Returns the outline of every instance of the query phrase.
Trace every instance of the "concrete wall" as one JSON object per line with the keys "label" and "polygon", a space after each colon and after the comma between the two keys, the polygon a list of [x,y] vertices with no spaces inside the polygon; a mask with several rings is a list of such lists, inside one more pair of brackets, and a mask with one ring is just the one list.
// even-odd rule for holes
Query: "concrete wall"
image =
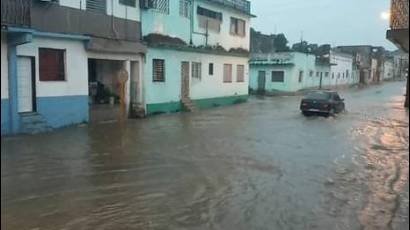
{"label": "concrete wall", "polygon": [[1,33],[1,99],[8,99],[9,95],[8,94],[8,60],[7,53],[8,51],[6,35],[7,34]]}
{"label": "concrete wall", "polygon": [[331,71],[332,75],[336,76],[332,79],[331,84],[332,86],[349,85],[358,83],[358,80],[355,73],[353,73],[353,58],[354,57],[343,54],[336,53],[332,52],[331,55],[331,63],[336,64],[331,66]]}
{"label": "concrete wall", "polygon": [[9,102],[8,97],[9,99],[8,82],[8,62],[7,51],[8,53],[6,35],[2,33],[1,34],[1,135],[5,134],[9,132]]}
{"label": "concrete wall", "polygon": [[[219,44],[228,50],[232,48],[241,48],[249,50],[250,30],[250,17],[237,11],[211,3],[204,1],[195,1],[194,8],[193,21],[194,27],[193,32],[200,33],[206,33],[205,29],[199,28],[198,23],[197,7],[200,6],[212,10],[223,13],[223,20],[220,32],[209,31],[208,45],[215,45]],[[190,40],[190,19],[179,15],[179,5],[180,1],[175,0],[169,2],[170,11],[169,14],[163,14],[151,9],[142,11],[142,31],[144,36],[152,33],[156,33],[180,38],[189,44]],[[235,17],[246,21],[246,36],[244,37],[235,36],[230,34],[230,29],[231,17]],[[204,35],[193,34],[193,43],[197,46],[202,46],[206,44],[206,39]]]}
{"label": "concrete wall", "polygon": [[[205,54],[190,52],[186,52],[153,48],[149,48],[144,67],[144,84],[145,100],[146,104],[173,103],[178,103],[181,99],[181,61],[196,62],[202,63],[202,80],[191,79],[190,86],[190,99],[197,100],[215,98],[248,95],[248,80],[249,78],[248,57],[243,57],[223,56],[210,54]],[[165,82],[153,82],[152,67],[153,59],[165,59]],[[233,83],[223,83],[223,68],[224,64],[233,64]],[[236,82],[236,75],[237,65],[245,65],[245,82]],[[209,62],[214,64],[214,75],[210,76],[208,73]]]}
{"label": "concrete wall", "polygon": [[394,65],[393,61],[386,60],[384,63],[383,70],[384,70],[383,73],[383,80],[389,80],[393,79],[394,75]]}

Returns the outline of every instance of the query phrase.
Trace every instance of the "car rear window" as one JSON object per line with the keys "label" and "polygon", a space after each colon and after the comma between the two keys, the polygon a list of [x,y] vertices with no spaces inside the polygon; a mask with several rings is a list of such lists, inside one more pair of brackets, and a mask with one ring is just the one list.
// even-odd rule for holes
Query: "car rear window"
{"label": "car rear window", "polygon": [[331,95],[330,93],[322,92],[315,92],[308,94],[306,97],[306,99],[323,100],[327,100],[330,99]]}

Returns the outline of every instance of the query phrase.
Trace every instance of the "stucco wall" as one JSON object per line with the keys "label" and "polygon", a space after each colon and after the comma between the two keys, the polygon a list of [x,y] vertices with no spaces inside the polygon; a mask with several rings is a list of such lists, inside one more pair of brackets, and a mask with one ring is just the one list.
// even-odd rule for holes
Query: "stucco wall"
{"label": "stucco wall", "polygon": [[[334,86],[341,85],[346,85],[358,83],[358,80],[353,72],[353,57],[348,57],[348,56],[335,53],[332,53],[331,58],[331,62],[335,64],[336,65],[332,65],[331,69],[332,75],[333,73],[335,77],[332,81],[332,85]],[[348,77],[347,75],[347,70],[349,75]]]}
{"label": "stucco wall", "polygon": [[[202,63],[201,81],[191,78],[190,97],[194,100],[210,98],[224,97],[242,95],[248,95],[248,79],[249,74],[248,61],[248,57],[235,57],[206,54],[151,48],[149,49],[144,67],[144,87],[146,104],[177,102],[181,100],[181,61],[198,62]],[[160,59],[165,59],[165,82],[153,82],[152,69],[152,60],[157,58]],[[223,64],[232,64],[233,83],[223,83]],[[236,69],[238,64],[245,66],[245,82],[236,82]],[[209,63],[214,63],[214,75],[210,76],[208,70]]]}
{"label": "stucco wall", "polygon": [[6,35],[2,33],[1,34],[1,99],[6,99],[9,97],[8,94],[8,66],[7,47],[8,49],[7,44]]}
{"label": "stucco wall", "polygon": [[[250,28],[250,16],[238,12],[224,7],[203,1],[195,1],[194,8],[193,22],[194,26],[193,32],[200,33],[206,33],[205,29],[199,28],[198,23],[197,7],[200,6],[212,10],[223,13],[223,20],[220,33],[209,30],[208,45],[215,45],[219,44],[228,50],[232,48],[241,48],[249,50]],[[170,1],[170,14],[163,14],[151,9],[142,11],[142,31],[144,36],[151,33],[157,33],[180,38],[189,44],[190,40],[190,19],[179,15],[179,1],[175,0],[176,1]],[[230,34],[230,29],[231,17],[235,17],[246,21],[246,36],[244,37],[235,36]],[[207,44],[205,35],[193,34],[193,41],[194,45],[199,46]]]}
{"label": "stucco wall", "polygon": [[[84,49],[84,45],[82,41],[78,41],[58,39],[43,38],[35,37],[32,42],[24,45],[18,46],[17,51],[17,56],[30,56],[35,57],[36,63],[36,89],[37,97],[73,96],[88,95],[88,72],[87,55]],[[66,50],[66,81],[50,82],[39,81],[39,58],[38,56],[39,48],[47,48],[62,49]]]}

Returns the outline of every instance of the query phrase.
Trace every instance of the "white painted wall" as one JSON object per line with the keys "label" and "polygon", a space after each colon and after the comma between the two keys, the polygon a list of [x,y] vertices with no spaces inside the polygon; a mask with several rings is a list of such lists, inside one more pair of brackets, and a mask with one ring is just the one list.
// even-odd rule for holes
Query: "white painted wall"
{"label": "white painted wall", "polygon": [[86,8],[86,0],[59,0],[59,4],[63,6],[74,8],[81,9],[85,10]]}
{"label": "white painted wall", "polygon": [[[226,50],[233,48],[241,48],[249,50],[250,42],[250,16],[241,13],[232,9],[204,1],[195,1],[193,8],[194,9],[193,20],[193,42],[195,46],[202,46],[206,45],[206,36],[194,33],[206,33],[205,29],[199,27],[198,22],[197,7],[200,6],[207,9],[223,13],[223,21],[220,32],[209,31],[208,45],[212,46],[219,45],[223,46]],[[179,0],[169,0],[169,14],[160,13],[152,9],[142,11],[142,31],[144,36],[152,33],[161,34],[173,37],[177,37],[183,40],[188,44],[190,41],[191,24],[189,19],[180,15],[179,10]],[[231,35],[230,30],[231,17],[239,18],[246,21],[246,36],[242,37]]]}
{"label": "white painted wall", "polygon": [[[331,63],[332,63],[336,64],[331,66],[331,70],[332,74],[336,77],[332,80],[331,85],[333,86],[346,85],[358,83],[358,80],[353,72],[353,57],[350,56],[346,54],[342,54],[334,52],[332,52],[331,55]],[[347,75],[347,70],[349,74],[349,76],[347,76]]]}
{"label": "white painted wall", "polygon": [[[250,16],[240,13],[240,12],[204,1],[195,1],[195,5],[194,12],[195,12],[194,19],[194,31],[202,33],[206,33],[206,30],[198,26],[198,22],[197,7],[200,6],[207,9],[223,13],[223,21],[221,26],[221,30],[219,33],[211,31],[209,31],[208,44],[213,45],[219,44],[228,50],[232,48],[241,48],[249,50],[250,44]],[[231,17],[239,18],[246,21],[246,37],[235,36],[230,34],[230,29]],[[206,40],[206,36],[194,34],[193,40],[195,45],[204,45]]]}
{"label": "white painted wall", "polygon": [[[214,98],[241,95],[248,95],[248,80],[249,78],[248,57],[239,57],[225,56],[187,52],[182,52],[171,50],[149,48],[144,67],[144,80],[145,100],[146,104],[151,104],[173,102],[179,102],[181,99],[181,61],[198,62],[202,63],[202,77],[201,81],[191,78],[190,97],[195,100],[199,99]],[[152,59],[165,59],[165,82],[153,82],[152,67]],[[223,64],[233,64],[233,83],[223,83]],[[245,65],[245,82],[236,82],[236,69],[238,64]],[[208,70],[209,63],[214,63],[214,75],[210,76]]]}
{"label": "white painted wall", "polygon": [[140,21],[140,13],[139,0],[136,0],[136,5],[135,7],[131,7],[123,5],[119,3],[119,0],[107,0],[107,14],[110,15],[114,15],[115,17],[136,21]]}
{"label": "white painted wall", "polygon": [[6,35],[3,33],[1,33],[1,99],[7,99],[9,98],[8,83],[8,58],[7,54],[8,50],[7,43]]}
{"label": "white painted wall", "polygon": [[383,80],[388,80],[393,79],[394,75],[394,65],[393,61],[386,60],[384,63],[384,65],[383,70],[384,68],[383,75]]}
{"label": "white painted wall", "polygon": [[[87,55],[85,51],[83,42],[81,41],[80,41],[34,37],[33,42],[23,45],[17,47],[17,56],[30,56],[35,57],[36,63],[36,89],[37,97],[66,96],[88,95],[88,68]],[[39,63],[38,52],[39,48],[43,48],[66,49],[66,81],[50,82],[39,81]]]}

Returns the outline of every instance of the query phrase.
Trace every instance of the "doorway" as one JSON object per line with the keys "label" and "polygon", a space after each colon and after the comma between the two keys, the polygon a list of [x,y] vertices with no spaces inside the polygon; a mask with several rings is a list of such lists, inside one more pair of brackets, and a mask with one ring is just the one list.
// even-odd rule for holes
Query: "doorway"
{"label": "doorway", "polygon": [[182,62],[181,65],[181,83],[182,81],[181,88],[181,99],[185,99],[190,97],[190,92],[189,94],[190,88],[189,74],[190,72],[190,63],[188,62]]}
{"label": "doorway", "polygon": [[28,113],[36,111],[36,105],[35,70],[35,62],[33,57],[19,57],[17,64],[17,95],[18,113]]}
{"label": "doorway", "polygon": [[258,91],[259,93],[263,93],[265,92],[266,80],[266,72],[264,71],[259,71],[258,74]]}

